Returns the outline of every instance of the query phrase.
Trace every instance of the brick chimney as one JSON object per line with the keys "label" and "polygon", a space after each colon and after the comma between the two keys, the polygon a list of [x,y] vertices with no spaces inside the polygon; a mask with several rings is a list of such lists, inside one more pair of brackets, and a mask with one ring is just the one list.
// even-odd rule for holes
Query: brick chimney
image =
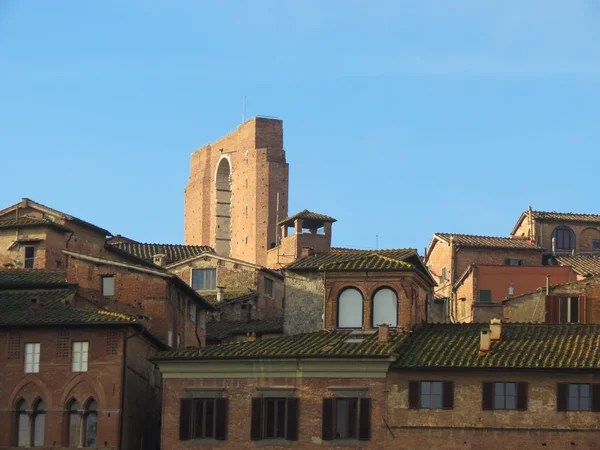
{"label": "brick chimney", "polygon": [[484,329],[480,331],[480,344],[479,355],[485,355],[489,353],[490,349],[490,330],[486,329]]}
{"label": "brick chimney", "polygon": [[490,326],[491,342],[498,342],[502,340],[502,321],[499,319],[492,319],[490,322]]}
{"label": "brick chimney", "polygon": [[387,324],[379,324],[378,327],[378,343],[381,344],[387,344],[389,340],[389,325]]}
{"label": "brick chimney", "polygon": [[164,266],[166,261],[166,255],[164,254],[154,254],[153,256],[153,260],[154,264],[160,266]]}

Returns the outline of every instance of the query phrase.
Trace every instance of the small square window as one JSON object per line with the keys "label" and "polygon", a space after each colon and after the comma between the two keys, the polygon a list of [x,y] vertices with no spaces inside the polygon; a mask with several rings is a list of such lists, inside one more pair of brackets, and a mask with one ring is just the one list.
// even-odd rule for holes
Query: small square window
{"label": "small square window", "polygon": [[268,278],[264,278],[264,294],[268,297],[273,298],[274,296],[274,285],[273,280],[272,280]]}
{"label": "small square window", "polygon": [[114,276],[102,276],[101,278],[101,282],[102,296],[109,297],[114,296]]}
{"label": "small square window", "polygon": [[442,382],[421,382],[421,394],[420,407],[424,409],[442,409]]}
{"label": "small square window", "polygon": [[25,346],[25,373],[39,373],[40,353],[40,343],[26,343]]}
{"label": "small square window", "polygon": [[24,268],[32,268],[34,267],[35,257],[35,247],[33,246],[25,246],[24,251]]}

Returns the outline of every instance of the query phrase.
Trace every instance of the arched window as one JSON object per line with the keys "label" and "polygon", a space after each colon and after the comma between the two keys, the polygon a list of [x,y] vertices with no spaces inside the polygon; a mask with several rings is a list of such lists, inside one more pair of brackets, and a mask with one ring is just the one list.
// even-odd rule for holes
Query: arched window
{"label": "arched window", "polygon": [[28,408],[27,402],[22,398],[18,403],[16,408],[17,414],[17,443],[18,447],[30,447],[30,420],[29,415],[27,410]]}
{"label": "arched window", "polygon": [[554,241],[554,245],[556,250],[571,250],[575,249],[575,235],[573,231],[570,227],[564,226],[559,226],[552,231],[552,237]]}
{"label": "arched window", "polygon": [[363,297],[360,291],[355,288],[348,288],[341,293],[338,299],[338,328],[361,328],[363,324]]}
{"label": "arched window", "polygon": [[381,324],[387,324],[391,327],[397,327],[398,309],[398,298],[396,292],[389,288],[378,289],[373,298],[373,307],[372,326],[376,327]]}
{"label": "arched window", "polygon": [[68,409],[68,447],[79,447],[81,440],[81,428],[82,418],[79,403],[73,398]]}
{"label": "arched window", "polygon": [[33,447],[44,447],[45,425],[45,420],[46,416],[45,411],[45,404],[43,400],[39,399],[33,411]]}
{"label": "arched window", "polygon": [[218,255],[229,257],[231,252],[231,201],[232,197],[231,176],[231,167],[228,158],[222,158],[218,164],[215,177],[216,205],[216,223],[215,250]]}
{"label": "arched window", "polygon": [[84,440],[84,447],[96,447],[97,427],[98,420],[98,416],[97,412],[98,406],[97,402],[95,400],[91,399],[88,403],[85,413]]}

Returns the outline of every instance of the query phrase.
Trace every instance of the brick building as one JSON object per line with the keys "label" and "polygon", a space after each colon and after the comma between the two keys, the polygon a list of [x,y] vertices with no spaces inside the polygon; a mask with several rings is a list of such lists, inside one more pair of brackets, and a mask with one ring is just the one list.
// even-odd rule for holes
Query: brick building
{"label": "brick building", "polygon": [[191,155],[190,176],[185,192],[185,244],[190,245],[204,245],[213,247],[217,254],[265,266],[267,250],[277,244],[277,224],[280,219],[287,217],[288,193],[288,166],[283,148],[283,129],[281,120],[255,117],[239,125],[235,131],[220,139],[197,150]]}
{"label": "brick building", "polygon": [[376,330],[326,330],[259,341],[248,341],[212,347],[161,352],[154,359],[163,374],[164,394],[162,448],[200,448],[208,446],[223,448],[378,448],[401,449],[443,448],[449,449],[516,448],[595,448],[600,435],[597,425],[600,408],[600,354],[592,351],[600,329],[598,325],[496,324],[424,324],[412,332],[396,333],[384,326]]}
{"label": "brick building", "polygon": [[169,348],[148,331],[137,317],[101,309],[81,295],[77,286],[66,282],[65,273],[13,269],[0,272],[0,362],[3,366],[0,400],[3,406],[0,410],[0,447],[30,447],[63,448],[98,447],[113,449],[155,449],[159,435],[161,395],[161,375],[147,359],[157,351]]}

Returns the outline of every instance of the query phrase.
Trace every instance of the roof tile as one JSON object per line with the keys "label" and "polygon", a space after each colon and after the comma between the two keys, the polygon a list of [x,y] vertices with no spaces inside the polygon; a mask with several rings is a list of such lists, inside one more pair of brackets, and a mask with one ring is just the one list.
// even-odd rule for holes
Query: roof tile
{"label": "roof tile", "polygon": [[368,250],[359,250],[333,249],[329,252],[319,253],[298,260],[286,266],[286,269],[297,270],[305,269],[312,270],[391,270],[415,267],[404,260],[417,254],[415,249]]}
{"label": "roof tile", "polygon": [[207,339],[210,341],[222,340],[234,335],[245,335],[249,333],[254,333],[257,335],[268,333],[283,333],[283,318],[276,318],[278,319],[264,320],[256,320],[244,323],[232,321],[228,322],[223,322],[207,323]]}
{"label": "roof tile", "polygon": [[279,225],[292,224],[296,219],[300,219],[309,221],[320,222],[336,222],[337,220],[329,216],[312,212],[306,209],[279,222]]}
{"label": "roof tile", "polygon": [[535,220],[544,221],[542,220],[555,221],[581,222],[588,223],[600,223],[600,215],[592,214],[567,213],[555,212],[532,211],[532,215]]}
{"label": "roof tile", "polygon": [[48,226],[62,231],[71,232],[69,228],[61,224],[52,221],[48,219],[41,218],[19,217],[21,218],[6,219],[0,220],[0,229],[13,228],[35,227],[38,226]]}
{"label": "roof tile", "polygon": [[600,275],[600,256],[590,255],[560,255],[555,257],[556,260],[560,266],[567,266],[571,267],[573,271],[582,276],[591,276]]}
{"label": "roof tile", "polygon": [[497,237],[473,235],[445,233],[435,233],[435,236],[449,243],[453,239],[454,244],[460,247],[483,248],[510,249],[543,251],[543,248],[527,240],[503,237]]}
{"label": "roof tile", "polygon": [[59,272],[43,270],[29,269],[11,269],[9,270],[0,270],[0,288],[5,289],[9,287],[33,287],[41,285],[62,285],[67,284],[65,272]]}
{"label": "roof tile", "polygon": [[165,264],[169,264],[205,253],[214,253],[214,249],[210,246],[192,245],[162,244],[158,244],[131,242],[109,242],[110,245],[120,250],[151,263],[155,254],[163,254],[167,257]]}

